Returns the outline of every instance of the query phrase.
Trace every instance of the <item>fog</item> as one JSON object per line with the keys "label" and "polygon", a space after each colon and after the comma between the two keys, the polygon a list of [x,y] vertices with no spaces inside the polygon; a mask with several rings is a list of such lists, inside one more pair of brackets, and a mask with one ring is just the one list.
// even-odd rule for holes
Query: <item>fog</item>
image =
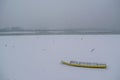
{"label": "fog", "polygon": [[29,28],[36,29],[76,29],[93,30],[97,30],[116,31],[120,31],[120,1],[118,0],[0,0],[0,28],[13,27],[17,27],[31,29]]}

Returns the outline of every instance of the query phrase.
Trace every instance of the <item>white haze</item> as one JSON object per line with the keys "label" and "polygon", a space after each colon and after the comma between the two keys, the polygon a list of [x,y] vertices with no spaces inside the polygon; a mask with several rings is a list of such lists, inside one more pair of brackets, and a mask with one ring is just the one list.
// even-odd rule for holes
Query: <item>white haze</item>
{"label": "white haze", "polygon": [[89,30],[93,30],[100,31],[98,30],[115,31],[120,31],[120,1],[118,0],[0,0],[0,28],[13,27],[17,27],[30,29],[80,29]]}

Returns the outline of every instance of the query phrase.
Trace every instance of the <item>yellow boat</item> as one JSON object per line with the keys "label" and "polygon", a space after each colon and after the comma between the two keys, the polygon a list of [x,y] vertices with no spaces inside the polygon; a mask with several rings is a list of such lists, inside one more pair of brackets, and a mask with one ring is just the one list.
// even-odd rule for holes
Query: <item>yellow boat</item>
{"label": "yellow boat", "polygon": [[63,64],[71,66],[79,67],[90,68],[97,68],[106,69],[107,67],[107,65],[105,64],[93,63],[83,62],[71,61],[69,62],[61,61],[62,63]]}

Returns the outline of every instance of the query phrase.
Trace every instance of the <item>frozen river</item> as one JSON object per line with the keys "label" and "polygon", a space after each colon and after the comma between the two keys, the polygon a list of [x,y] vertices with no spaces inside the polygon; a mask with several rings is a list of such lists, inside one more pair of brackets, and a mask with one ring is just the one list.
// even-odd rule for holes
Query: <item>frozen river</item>
{"label": "frozen river", "polygon": [[[120,65],[120,61],[119,63],[120,57],[120,35],[25,35],[15,36],[10,35],[12,36],[0,36],[0,80],[119,80],[120,78],[120,70],[119,72]],[[61,64],[61,60],[72,60],[84,62],[91,62],[104,63],[107,65],[107,69],[92,69],[88,68],[74,67],[68,66]]]}

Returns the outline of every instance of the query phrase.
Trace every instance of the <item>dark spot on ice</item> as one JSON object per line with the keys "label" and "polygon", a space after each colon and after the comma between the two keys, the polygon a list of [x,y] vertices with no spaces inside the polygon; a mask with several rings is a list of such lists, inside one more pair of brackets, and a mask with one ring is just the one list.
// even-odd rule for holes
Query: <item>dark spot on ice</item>
{"label": "dark spot on ice", "polygon": [[5,47],[7,47],[7,44],[5,44]]}
{"label": "dark spot on ice", "polygon": [[46,51],[46,49],[42,49],[42,51]]}
{"label": "dark spot on ice", "polygon": [[94,52],[96,50],[94,48],[90,50],[90,52]]}
{"label": "dark spot on ice", "polygon": [[83,40],[83,38],[80,39]]}
{"label": "dark spot on ice", "polygon": [[13,48],[15,48],[14,44],[12,47]]}

